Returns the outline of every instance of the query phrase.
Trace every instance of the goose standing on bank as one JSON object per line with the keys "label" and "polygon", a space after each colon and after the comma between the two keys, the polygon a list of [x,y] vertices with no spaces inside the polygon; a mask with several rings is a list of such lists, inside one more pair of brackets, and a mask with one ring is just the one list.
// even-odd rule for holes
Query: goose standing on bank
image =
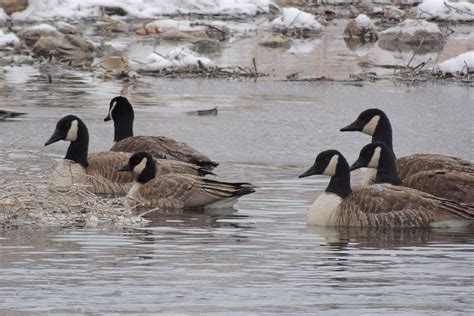
{"label": "goose standing on bank", "polygon": [[110,103],[109,112],[104,121],[114,120],[114,144],[110,150],[113,151],[128,152],[132,153],[140,151],[146,151],[156,158],[167,159],[172,159],[186,162],[194,164],[206,169],[211,170],[219,165],[208,157],[184,143],[162,136],[133,136],[134,109],[126,97],[119,96],[113,98]]}
{"label": "goose standing on bank", "polygon": [[[400,158],[396,160],[396,168],[401,179],[404,180],[409,176],[413,175],[418,172],[443,169],[446,170],[452,170],[474,174],[474,163],[454,157],[434,154],[416,154]],[[392,127],[387,115],[382,110],[374,108],[363,111],[354,122],[339,131],[359,131],[368,135],[372,136],[372,142],[380,142],[385,143],[393,152],[392,133]],[[369,176],[365,179],[364,184],[370,183],[373,179]]]}
{"label": "goose standing on bank", "polygon": [[[101,194],[111,194],[124,195],[128,193],[134,181],[133,175],[118,172],[118,169],[126,163],[131,155],[130,153],[116,152],[101,152],[88,155],[89,139],[89,135],[87,127],[79,117],[72,115],[68,115],[59,120],[53,134],[45,144],[47,146],[61,140],[70,141],[66,156],[53,172],[51,178],[53,185],[60,187],[68,186],[77,183],[86,185],[90,192]],[[168,160],[157,160],[157,169],[159,174],[177,173],[181,173],[197,175],[202,175],[210,172],[193,165],[178,161]]]}
{"label": "goose standing on bank", "polygon": [[313,175],[324,175],[332,177],[324,193],[319,196],[310,208],[307,219],[307,225],[336,226],[361,226],[384,227],[427,227],[464,226],[474,221],[474,209],[468,206],[445,200],[423,192],[404,187],[381,184],[359,187],[351,189],[350,182],[350,170],[346,159],[341,153],[335,150],[327,150],[318,155],[313,166],[299,177],[307,177]]}
{"label": "goose standing on bank", "polygon": [[218,208],[225,207],[232,207],[240,196],[252,193],[255,191],[253,186],[248,183],[232,183],[222,182],[194,176],[169,174],[169,175],[156,176],[156,167],[155,162],[150,154],[143,152],[132,154],[127,164],[123,166],[120,170],[128,174],[135,174],[136,180],[133,186],[127,196],[132,202],[137,202],[146,206],[164,209]]}
{"label": "goose standing on bank", "polygon": [[412,175],[406,176],[403,182],[398,175],[395,163],[395,156],[392,150],[388,146],[381,142],[373,142],[363,147],[360,152],[359,157],[355,163],[350,168],[351,171],[361,168],[373,168],[376,172],[375,183],[386,183],[394,185],[401,185],[432,194],[433,195],[460,203],[474,204],[474,174],[452,170],[431,170],[419,172]]}

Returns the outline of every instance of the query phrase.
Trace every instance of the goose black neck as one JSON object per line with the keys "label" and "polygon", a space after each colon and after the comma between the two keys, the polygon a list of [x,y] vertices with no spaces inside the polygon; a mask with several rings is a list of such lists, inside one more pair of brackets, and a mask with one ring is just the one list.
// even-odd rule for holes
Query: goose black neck
{"label": "goose black neck", "polygon": [[379,161],[379,167],[378,165],[375,181],[375,183],[388,183],[394,185],[401,185],[402,183],[397,171],[395,162],[395,158],[394,153],[387,149],[382,149],[381,154]]}
{"label": "goose black neck", "polygon": [[71,142],[69,146],[66,154],[65,159],[71,160],[79,164],[85,168],[87,168],[89,164],[87,159],[88,153],[89,140],[89,136],[87,128],[83,122],[79,121],[77,136],[76,140]]}
{"label": "goose black neck", "polygon": [[349,166],[347,160],[340,154],[336,170],[335,176],[332,176],[327,188],[326,188],[325,192],[335,194],[343,198],[344,198],[351,194],[352,190],[350,184],[350,175]]}
{"label": "goose black neck", "polygon": [[155,178],[156,174],[156,167],[155,162],[151,156],[147,159],[147,161],[146,166],[137,178],[137,182],[144,184],[151,180]]}
{"label": "goose black neck", "polygon": [[392,129],[391,124],[388,118],[385,114],[381,114],[383,115],[380,115],[380,121],[379,121],[372,137],[372,142],[381,142],[385,144],[393,151],[392,134]]}
{"label": "goose black neck", "polygon": [[118,119],[114,119],[114,142],[117,142],[123,139],[133,136],[133,122],[134,120],[133,115],[133,113],[131,117],[122,118]]}

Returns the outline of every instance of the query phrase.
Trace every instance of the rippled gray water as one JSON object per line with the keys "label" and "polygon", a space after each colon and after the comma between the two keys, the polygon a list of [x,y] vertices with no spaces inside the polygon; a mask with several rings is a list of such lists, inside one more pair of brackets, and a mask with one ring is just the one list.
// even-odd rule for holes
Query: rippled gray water
{"label": "rippled gray water", "polygon": [[[337,147],[352,161],[369,138],[361,134],[342,134],[337,130],[352,121],[360,111],[369,107],[380,107],[388,113],[393,123],[395,148],[399,156],[417,152],[432,152],[454,155],[473,161],[473,116],[474,93],[472,88],[450,85],[397,86],[391,83],[366,84],[362,87],[333,84],[311,84],[268,81],[252,82],[140,78],[132,85],[94,79],[83,73],[72,73],[51,84],[34,69],[26,66],[9,68],[2,76],[7,85],[0,89],[2,106],[29,112],[22,120],[0,123],[0,145],[15,143],[21,147],[44,150],[43,144],[52,132],[57,119],[66,114],[77,114],[85,120],[91,132],[91,151],[107,150],[112,142],[112,126],[103,122],[110,98],[124,91],[136,106],[136,134],[161,134],[189,143],[222,163],[216,171],[222,179],[252,182],[259,187],[257,192],[241,199],[235,210],[223,210],[212,213],[154,214],[146,227],[135,229],[107,227],[80,229],[5,228],[0,230],[0,314],[112,314],[116,313],[221,314],[277,313],[286,314],[314,314],[322,312],[335,315],[356,314],[446,314],[461,315],[474,313],[472,294],[474,290],[474,230],[391,230],[306,228],[305,218],[308,207],[326,186],[328,178],[296,179],[310,165],[319,151]],[[186,111],[210,108],[218,105],[219,115],[202,117],[185,115]],[[68,145],[64,143],[46,148],[45,152],[60,158]],[[289,69],[295,61],[293,56],[283,68]],[[354,184],[360,180],[360,174],[355,173]]]}

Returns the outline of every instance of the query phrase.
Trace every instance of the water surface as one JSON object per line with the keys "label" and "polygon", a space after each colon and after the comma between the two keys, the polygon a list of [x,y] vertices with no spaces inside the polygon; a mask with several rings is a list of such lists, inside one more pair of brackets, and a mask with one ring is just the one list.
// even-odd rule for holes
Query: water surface
{"label": "water surface", "polygon": [[[321,69],[333,69],[329,74],[343,77],[356,66],[360,58],[345,47],[341,38],[335,35],[332,41],[325,37],[314,40],[315,50],[302,56],[285,51],[273,51],[256,47],[255,39],[243,38],[240,50],[231,45],[219,57],[223,63],[233,64],[250,60],[255,53],[262,70],[269,70],[272,58],[282,65],[271,78],[257,81],[199,80],[174,80],[140,77],[132,83],[99,80],[84,72],[71,71],[50,82],[32,66],[6,67],[0,92],[1,106],[28,112],[25,118],[0,124],[0,147],[12,143],[26,149],[43,150],[56,160],[65,154],[66,142],[43,147],[59,118],[70,113],[83,118],[90,130],[92,152],[109,149],[113,141],[112,124],[103,122],[111,98],[121,93],[129,97],[136,109],[135,134],[169,136],[198,148],[222,164],[216,170],[220,179],[251,182],[258,186],[257,192],[241,199],[235,208],[209,213],[152,214],[149,225],[141,228],[98,227],[94,228],[62,228],[6,227],[0,230],[0,314],[112,314],[116,313],[221,314],[314,314],[320,312],[337,315],[352,314],[472,314],[474,230],[363,229],[308,228],[305,224],[306,210],[327,184],[327,177],[296,178],[312,164],[317,153],[328,148],[340,149],[350,161],[355,159],[360,148],[371,140],[367,136],[356,133],[342,133],[337,130],[354,120],[361,110],[371,107],[383,108],[392,120],[395,150],[399,156],[420,152],[447,154],[473,160],[473,89],[462,85],[401,85],[390,82],[368,83],[361,86],[334,84],[284,82],[280,80],[290,71],[310,69],[309,74],[322,75]],[[45,173],[52,160],[29,162],[27,157],[19,157],[36,173]],[[218,116],[189,116],[186,111],[219,107]],[[16,177],[12,169],[0,167],[0,177]],[[459,33],[460,44],[466,45],[466,34]],[[353,183],[358,184],[362,176],[355,172]],[[135,57],[145,53],[135,46]],[[404,62],[411,54],[400,54]]]}

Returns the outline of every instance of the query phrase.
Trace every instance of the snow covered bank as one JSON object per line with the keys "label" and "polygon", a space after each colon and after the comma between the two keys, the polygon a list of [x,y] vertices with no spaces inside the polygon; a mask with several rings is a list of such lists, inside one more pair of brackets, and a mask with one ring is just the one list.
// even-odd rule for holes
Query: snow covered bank
{"label": "snow covered bank", "polygon": [[144,62],[139,68],[146,71],[158,71],[167,68],[173,68],[177,69],[192,66],[199,66],[200,62],[203,65],[208,65],[212,64],[211,60],[205,57],[198,56],[197,54],[185,47],[174,49],[167,54],[166,55],[162,55],[154,52],[147,57]]}
{"label": "snow covered bank", "polygon": [[434,67],[434,71],[440,73],[447,74],[445,73],[452,74],[461,74],[474,73],[474,51],[464,53],[453,58],[447,60],[439,64]]}
{"label": "snow covered bank", "polygon": [[377,39],[377,33],[374,24],[368,16],[364,14],[359,14],[356,18],[349,21],[344,30],[344,35],[349,38],[356,37],[362,39]]}
{"label": "snow covered bank", "polygon": [[420,17],[425,18],[440,20],[453,21],[474,21],[474,3],[466,1],[456,2],[452,2],[444,0],[425,0],[417,7],[417,11]]}
{"label": "snow covered bank", "polygon": [[20,40],[19,39],[16,35],[12,33],[9,33],[5,34],[1,29],[0,31],[0,47],[15,45],[19,45],[20,44]]}
{"label": "snow covered bank", "polygon": [[316,32],[321,31],[322,26],[315,18],[312,14],[304,12],[296,8],[283,8],[282,14],[271,22],[273,28],[280,31],[284,33],[293,33],[296,35],[305,35],[301,33]]}
{"label": "snow covered bank", "polygon": [[438,43],[442,38],[441,32],[438,26],[434,23],[423,20],[417,20],[407,19],[393,27],[379,33],[380,39],[381,41],[386,42],[412,44],[425,44]]}
{"label": "snow covered bank", "polygon": [[119,8],[126,12],[129,16],[137,18],[154,18],[164,15],[203,14],[230,15],[228,16],[245,15],[253,16],[262,13],[268,13],[273,2],[270,0],[225,0],[221,1],[209,0],[99,0],[31,0],[28,8],[24,11],[12,14],[12,18],[18,20],[41,20],[62,18],[71,19],[100,17],[104,8]]}

